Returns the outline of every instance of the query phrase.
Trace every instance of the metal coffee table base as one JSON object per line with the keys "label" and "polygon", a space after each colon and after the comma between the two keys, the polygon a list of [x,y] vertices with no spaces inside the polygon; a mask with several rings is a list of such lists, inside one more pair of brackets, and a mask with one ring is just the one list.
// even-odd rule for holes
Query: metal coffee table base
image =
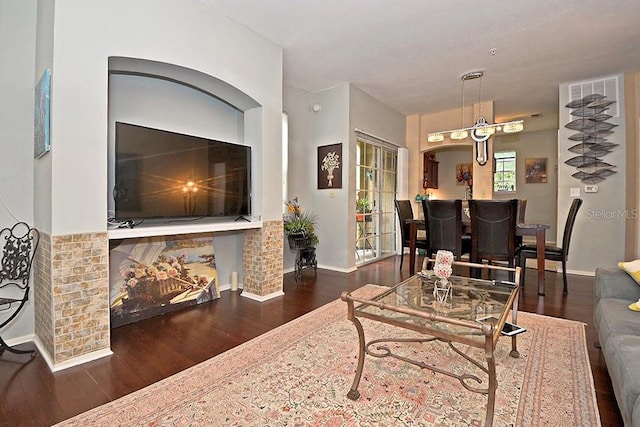
{"label": "metal coffee table base", "polygon": [[[495,397],[497,386],[496,369],[491,335],[486,335],[485,355],[486,366],[481,362],[470,357],[457,348],[452,341],[435,337],[415,338],[393,338],[377,339],[366,343],[364,330],[360,321],[353,314],[353,298],[344,294],[342,299],[347,301],[349,308],[349,319],[354,325],[358,333],[359,347],[359,352],[356,373],[351,388],[347,394],[348,399],[357,400],[360,396],[358,389],[363,371],[366,354],[378,358],[391,357],[419,367],[425,369],[457,379],[465,389],[473,392],[487,395],[485,426],[489,427],[493,425],[493,419],[495,408]],[[448,344],[453,351],[485,373],[488,379],[488,386],[484,388],[475,387],[469,382],[474,381],[478,384],[482,384],[482,379],[475,375],[466,373],[458,374],[426,364],[426,363],[393,353],[385,343],[430,343],[440,341]],[[512,336],[512,344],[511,357],[518,358],[519,354],[516,343],[516,337]]]}

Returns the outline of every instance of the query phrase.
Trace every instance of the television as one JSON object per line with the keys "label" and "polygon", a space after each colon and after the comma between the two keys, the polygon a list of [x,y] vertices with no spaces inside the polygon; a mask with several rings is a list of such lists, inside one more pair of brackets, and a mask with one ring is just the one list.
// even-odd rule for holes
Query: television
{"label": "television", "polygon": [[115,131],[115,184],[113,190],[115,219],[120,221],[159,218],[175,219],[180,218],[219,217],[243,218],[251,214],[251,147],[227,142],[209,139],[126,123],[116,122]]}

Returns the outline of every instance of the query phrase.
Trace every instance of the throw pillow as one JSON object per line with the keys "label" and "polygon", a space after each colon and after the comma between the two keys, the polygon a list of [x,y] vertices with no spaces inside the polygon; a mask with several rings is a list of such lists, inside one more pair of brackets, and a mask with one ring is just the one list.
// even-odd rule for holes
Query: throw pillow
{"label": "throw pillow", "polygon": [[635,260],[627,262],[618,262],[618,266],[626,272],[640,285],[640,259]]}

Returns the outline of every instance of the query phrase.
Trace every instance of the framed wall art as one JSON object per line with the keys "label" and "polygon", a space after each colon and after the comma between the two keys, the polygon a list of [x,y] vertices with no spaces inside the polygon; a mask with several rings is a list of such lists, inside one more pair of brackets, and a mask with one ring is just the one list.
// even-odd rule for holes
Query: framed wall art
{"label": "framed wall art", "polygon": [[547,183],[547,158],[525,158],[525,183]]}
{"label": "framed wall art", "polygon": [[327,145],[318,147],[317,184],[318,189],[327,189],[342,188],[342,143]]}
{"label": "framed wall art", "polygon": [[35,88],[34,128],[34,158],[39,158],[51,150],[50,139],[50,93],[51,71],[46,69]]}
{"label": "framed wall art", "polygon": [[456,165],[456,186],[468,186],[472,185],[473,169],[473,163],[462,163]]}

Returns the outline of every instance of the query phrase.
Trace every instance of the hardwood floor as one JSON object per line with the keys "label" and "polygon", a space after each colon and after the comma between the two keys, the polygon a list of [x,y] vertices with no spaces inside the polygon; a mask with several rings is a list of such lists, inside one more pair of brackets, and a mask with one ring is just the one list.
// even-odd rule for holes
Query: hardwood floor
{"label": "hardwood floor", "polygon": [[[409,276],[407,265],[399,272],[400,257],[393,257],[361,268],[353,273],[347,274],[318,269],[316,274],[310,269],[303,271],[303,282],[296,286],[292,272],[284,277],[285,296],[261,303],[241,297],[239,292],[224,291],[220,299],[188,309],[121,327],[112,330],[112,356],[104,358],[56,373],[51,373],[40,355],[26,364],[30,356],[18,356],[6,352],[0,358],[0,426],[48,426],[132,392],[214,356],[331,301],[337,299],[342,291],[354,290],[367,283],[391,285]],[[552,272],[546,272],[547,296],[539,297],[536,293],[536,274],[530,270],[520,302],[520,310],[585,322],[588,348],[603,427],[620,427],[622,423],[602,354],[593,345],[597,337],[592,321],[593,278],[573,275],[569,276],[569,296],[562,296],[562,276]],[[30,343],[19,348],[35,348]]]}

